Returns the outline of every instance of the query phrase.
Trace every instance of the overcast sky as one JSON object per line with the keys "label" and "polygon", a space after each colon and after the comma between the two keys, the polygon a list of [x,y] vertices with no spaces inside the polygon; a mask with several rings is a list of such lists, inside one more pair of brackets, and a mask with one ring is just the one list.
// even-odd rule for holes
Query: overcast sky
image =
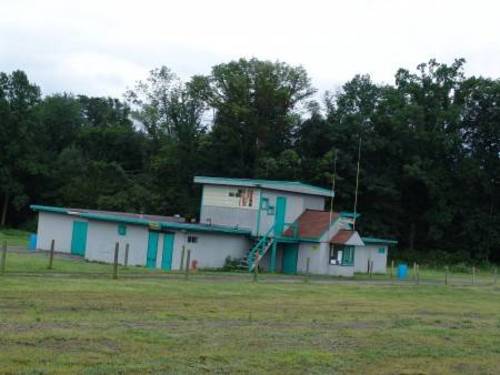
{"label": "overcast sky", "polygon": [[240,1],[194,0],[164,1],[89,0],[83,1],[0,0],[0,71],[7,72],[17,69],[25,70],[32,81],[40,85],[44,94],[64,91],[83,94],[119,96],[137,80],[145,78],[151,68],[167,65],[182,78],[187,79],[193,74],[208,73],[212,65],[243,57],[277,60],[305,66],[318,90],[334,89],[357,73],[369,73],[376,82],[392,83],[394,74],[399,67],[414,69],[417,64],[434,57],[440,61],[449,63],[459,56],[467,59],[466,73],[500,78],[500,2],[496,0],[419,0],[366,0],[320,1],[310,0],[292,1],[256,0]]}

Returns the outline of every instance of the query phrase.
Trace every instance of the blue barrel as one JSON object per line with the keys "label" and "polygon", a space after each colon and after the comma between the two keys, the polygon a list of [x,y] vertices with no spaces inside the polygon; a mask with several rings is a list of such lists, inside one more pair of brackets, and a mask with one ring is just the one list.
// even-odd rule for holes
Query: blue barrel
{"label": "blue barrel", "polygon": [[37,235],[32,233],[29,238],[29,250],[31,251],[35,251],[37,247]]}
{"label": "blue barrel", "polygon": [[408,272],[408,268],[407,264],[399,264],[397,270],[397,275],[398,279],[402,280],[406,279]]}

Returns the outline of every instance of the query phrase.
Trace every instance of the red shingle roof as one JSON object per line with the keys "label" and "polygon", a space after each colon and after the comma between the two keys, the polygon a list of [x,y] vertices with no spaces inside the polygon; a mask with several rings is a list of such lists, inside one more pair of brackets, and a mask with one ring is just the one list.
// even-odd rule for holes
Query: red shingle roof
{"label": "red shingle roof", "polygon": [[341,229],[343,230],[339,230],[330,240],[330,243],[337,244],[345,244],[350,238],[353,234],[355,232],[351,230],[347,230]]}
{"label": "red shingle roof", "polygon": [[[299,217],[294,224],[298,224],[298,233],[299,237],[308,238],[317,238],[321,236],[328,228],[330,223],[330,212],[326,211],[323,211],[306,209]],[[332,223],[341,215],[337,212],[332,212]],[[289,227],[284,233],[285,236],[292,236],[292,231]]]}

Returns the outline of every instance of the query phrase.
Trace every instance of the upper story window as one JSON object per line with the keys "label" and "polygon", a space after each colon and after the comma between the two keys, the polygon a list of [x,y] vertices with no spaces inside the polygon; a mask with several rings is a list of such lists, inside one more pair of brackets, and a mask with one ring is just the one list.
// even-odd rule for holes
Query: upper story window
{"label": "upper story window", "polygon": [[198,237],[196,236],[190,236],[192,235],[188,236],[187,241],[189,243],[198,243]]}
{"label": "upper story window", "polygon": [[229,197],[235,198],[239,198],[238,206],[243,207],[254,207],[254,189],[246,188],[239,188],[241,189],[233,190],[228,193]]}

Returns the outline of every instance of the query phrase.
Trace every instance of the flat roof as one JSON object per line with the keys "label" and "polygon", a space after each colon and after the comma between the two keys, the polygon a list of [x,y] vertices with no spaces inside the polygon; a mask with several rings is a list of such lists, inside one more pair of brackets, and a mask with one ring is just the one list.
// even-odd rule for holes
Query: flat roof
{"label": "flat roof", "polygon": [[331,190],[297,181],[266,180],[258,179],[234,178],[219,177],[199,176],[194,176],[194,183],[217,185],[232,186],[252,187],[283,191],[326,197],[330,197],[334,196],[334,192]]}
{"label": "flat roof", "polygon": [[56,213],[79,217],[92,220],[141,225],[162,229],[182,230],[196,232],[208,232],[243,235],[251,235],[251,230],[236,227],[204,224],[179,222],[180,218],[164,216],[135,214],[131,213],[108,211],[93,210],[79,209],[39,205],[31,205],[30,208],[34,211],[38,211]]}
{"label": "flat roof", "polygon": [[361,237],[362,241],[366,244],[397,244],[398,242],[397,240],[385,239],[381,238],[369,237]]}

